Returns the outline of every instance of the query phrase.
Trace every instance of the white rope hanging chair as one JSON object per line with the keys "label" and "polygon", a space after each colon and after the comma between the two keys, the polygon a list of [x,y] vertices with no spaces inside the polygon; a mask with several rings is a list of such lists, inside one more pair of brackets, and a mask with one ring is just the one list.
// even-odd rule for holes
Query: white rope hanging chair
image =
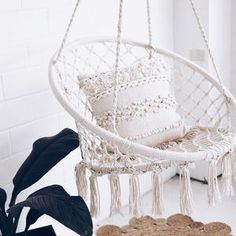
{"label": "white rope hanging chair", "polygon": [[[98,216],[100,207],[100,197],[97,177],[105,175],[109,176],[111,191],[111,216],[121,210],[121,191],[119,179],[119,174],[129,174],[130,208],[130,213],[136,215],[140,214],[140,199],[138,175],[148,172],[152,172],[153,190],[153,213],[161,213],[163,208],[161,172],[174,165],[180,169],[180,208],[183,213],[191,214],[192,208],[192,196],[190,178],[190,170],[196,162],[204,160],[209,167],[209,186],[208,195],[210,205],[214,205],[220,198],[221,193],[218,185],[217,172],[218,164],[222,162],[223,178],[223,193],[229,196],[233,195],[232,179],[233,181],[233,134],[231,130],[232,116],[236,109],[236,103],[232,95],[223,85],[216,66],[193,1],[189,0],[214,67],[216,72],[216,77],[212,76],[203,69],[184,58],[170,51],[152,46],[151,24],[149,0],[147,0],[147,11],[149,43],[145,44],[121,39],[123,0],[120,0],[118,31],[117,39],[100,39],[81,41],[79,40],[66,45],[66,41],[79,4],[78,0],[60,49],[52,58],[49,68],[49,74],[51,87],[55,95],[64,108],[69,112],[76,122],[81,143],[82,160],[76,167],[76,173],[79,195],[86,197],[88,190],[88,186],[86,178],[86,170],[90,170],[90,209],[93,216]],[[149,60],[162,66],[167,64],[170,81],[170,85],[176,100],[177,111],[184,119],[185,124],[189,127],[183,136],[151,146],[136,142],[132,139],[122,137],[117,130],[118,117],[122,117],[119,112],[119,93],[135,84],[146,83],[146,80],[132,81],[130,72],[134,65],[144,65]],[[89,88],[96,101],[108,94],[113,94],[112,101],[112,111],[110,117],[105,123],[109,121],[114,130],[106,129],[95,114],[87,95],[81,87],[80,78],[95,78],[104,75],[104,81],[100,80],[96,83],[94,88]],[[95,86],[106,86],[106,95]],[[128,78],[124,79],[124,74],[120,68],[127,68]],[[111,75],[112,83],[106,78],[107,70]],[[157,135],[167,130],[155,129]],[[144,107],[144,113],[149,110],[146,106],[153,106],[148,103]],[[146,136],[150,135],[147,131]]]}

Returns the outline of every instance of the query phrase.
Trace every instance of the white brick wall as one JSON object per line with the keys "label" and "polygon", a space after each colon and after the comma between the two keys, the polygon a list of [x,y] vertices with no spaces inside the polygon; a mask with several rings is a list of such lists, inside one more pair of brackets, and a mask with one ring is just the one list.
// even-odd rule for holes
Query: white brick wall
{"label": "white brick wall", "polygon": [[0,135],[0,160],[6,158],[4,157],[10,156],[11,152],[10,140],[9,136],[9,132],[8,131],[6,132],[1,132]]}
{"label": "white brick wall", "polygon": [[2,102],[4,98],[3,93],[3,88],[2,77],[0,77],[0,102]]}
{"label": "white brick wall", "polygon": [[231,23],[232,29],[232,38],[231,42],[232,46],[231,56],[232,54],[231,61],[231,90],[233,93],[235,97],[236,95],[236,23],[235,25],[236,19],[236,13],[235,15],[236,9],[236,1],[232,1],[232,13],[231,11],[232,17],[232,25]]}
{"label": "white brick wall", "polygon": [[[0,73],[5,73],[3,72],[11,71],[14,69],[27,67],[29,65],[29,61],[27,48],[26,43],[11,43],[2,41],[2,38],[0,37],[1,52],[0,55]],[[2,21],[4,20],[2,19],[1,19]],[[0,15],[1,17],[1,12]]]}
{"label": "white brick wall", "polygon": [[6,11],[11,10],[9,11],[15,10],[19,10],[20,8],[20,0],[10,0],[6,1],[2,0],[0,2],[0,11]]}
{"label": "white brick wall", "polygon": [[[69,116],[63,110],[54,97],[49,87],[48,78],[48,63],[52,54],[58,47],[65,30],[64,25],[68,22],[75,0],[69,0],[0,0],[0,27],[1,31],[0,42],[0,186],[8,190],[12,189],[11,181],[16,171],[29,153],[33,142],[40,137],[52,135],[58,132],[65,127],[75,127]],[[52,180],[61,184],[68,182],[74,184],[74,180],[71,176],[76,159],[70,163],[69,157],[64,163],[64,171],[66,174],[66,167],[69,177],[60,174],[61,168],[56,167],[53,176],[57,177]],[[38,186],[48,183],[52,176],[49,174]],[[59,26],[55,34],[50,28],[56,21]],[[54,20],[52,12],[60,11],[61,16]]]}
{"label": "white brick wall", "polygon": [[[40,137],[54,134],[63,128],[68,126],[72,127],[73,123],[68,116],[61,108],[49,89],[47,70],[48,62],[53,52],[57,49],[64,31],[62,26],[57,34],[49,33],[49,25],[52,25],[49,19],[50,12],[59,10],[62,15],[61,9],[67,6],[68,9],[63,12],[63,17],[69,19],[73,1],[66,0],[46,1],[9,0],[7,1],[0,1],[0,26],[1,30],[0,45],[0,150],[0,186],[6,188],[9,192],[12,188],[11,180],[17,170],[29,153],[34,140]],[[54,183],[75,183],[71,176],[76,159],[70,163],[69,159],[64,162],[64,173],[69,172],[68,176],[60,174],[61,168],[56,167],[53,174],[48,174],[38,186],[39,188],[49,182]],[[61,25],[60,21],[65,25],[66,23],[59,17],[56,21]],[[52,175],[56,177],[52,179]]]}
{"label": "white brick wall", "polygon": [[[4,12],[0,14],[1,41],[4,43],[9,42],[24,42],[27,40],[37,40],[40,38],[47,37],[48,35],[48,22],[47,18],[49,13],[45,10],[33,10],[31,11],[10,11]],[[6,22],[8,26],[6,28]]]}
{"label": "white brick wall", "polygon": [[35,67],[31,66],[30,67],[18,70],[14,70],[6,73],[3,73],[2,78],[2,91],[5,95],[5,100],[13,99],[43,91],[47,90],[49,86],[47,76],[47,71],[45,71],[45,67],[43,66],[38,67],[40,66]]}

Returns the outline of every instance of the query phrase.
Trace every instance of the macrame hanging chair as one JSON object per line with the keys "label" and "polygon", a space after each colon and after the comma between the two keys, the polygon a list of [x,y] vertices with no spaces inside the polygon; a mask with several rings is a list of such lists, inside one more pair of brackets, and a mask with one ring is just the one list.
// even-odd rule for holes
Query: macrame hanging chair
{"label": "macrame hanging chair", "polygon": [[[189,0],[216,74],[214,77],[192,62],[172,52],[152,45],[150,6],[149,0],[146,0],[147,8],[147,18],[149,43],[145,44],[122,39],[122,28],[123,0],[120,0],[119,11],[118,31],[116,39],[99,39],[82,41],[78,40],[66,45],[67,39],[80,2],[78,0],[61,46],[52,59],[49,68],[49,74],[51,87],[58,100],[75,120],[81,142],[81,150],[82,160],[76,167],[76,177],[79,195],[85,198],[90,191],[90,210],[94,217],[99,216],[100,204],[100,195],[97,178],[108,174],[111,188],[111,200],[110,215],[121,211],[121,191],[119,175],[124,174],[129,174],[129,201],[130,213],[134,215],[140,214],[139,175],[152,171],[153,213],[158,214],[163,211],[162,186],[161,173],[172,166],[178,167],[180,175],[180,208],[182,213],[191,214],[192,210],[192,196],[190,176],[190,170],[197,161],[204,161],[209,167],[208,190],[209,205],[214,205],[221,197],[221,193],[229,196],[233,195],[233,136],[231,127],[233,115],[236,109],[236,102],[232,95],[224,86],[217,68],[193,0]],[[223,176],[222,192],[218,185],[217,171],[221,164]],[[87,169],[90,173],[89,186],[87,182]]]}

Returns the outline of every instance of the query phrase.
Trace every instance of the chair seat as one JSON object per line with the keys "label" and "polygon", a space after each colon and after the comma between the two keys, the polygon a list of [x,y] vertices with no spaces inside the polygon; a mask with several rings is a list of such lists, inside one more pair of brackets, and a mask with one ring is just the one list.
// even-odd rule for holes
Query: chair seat
{"label": "chair seat", "polygon": [[[162,150],[166,150],[178,152],[189,152],[189,154],[196,152],[203,152],[207,159],[207,160],[211,160],[212,158],[217,160],[223,157],[232,150],[232,134],[224,129],[217,128],[201,127],[193,127],[188,131],[184,137],[172,141],[166,142],[161,144],[156,147]],[[140,156],[134,154],[130,155],[125,155],[121,153],[118,155],[116,154],[115,161],[105,161],[107,155],[102,154],[103,158],[94,159],[93,161],[87,160],[85,161],[88,168],[101,175],[108,174],[114,172],[126,174],[129,174],[133,172],[143,173],[159,169],[161,171],[167,169],[172,165],[170,161],[162,160],[154,160],[146,159]],[[109,153],[109,156],[112,156],[112,153]]]}
{"label": "chair seat", "polygon": [[190,154],[194,152],[205,152],[210,159],[217,159],[221,158],[226,154],[231,151],[233,147],[232,140],[232,134],[224,129],[212,127],[202,127],[194,127],[189,130],[184,137],[171,141],[166,142],[161,144],[156,147],[162,150],[166,150],[178,152],[189,152]]}

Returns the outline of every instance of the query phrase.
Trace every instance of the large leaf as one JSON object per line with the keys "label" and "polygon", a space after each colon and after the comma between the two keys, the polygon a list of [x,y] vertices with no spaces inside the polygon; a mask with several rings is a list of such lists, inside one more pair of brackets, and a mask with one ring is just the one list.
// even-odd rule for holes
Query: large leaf
{"label": "large leaf", "polygon": [[[83,236],[91,236],[93,228],[91,216],[86,204],[82,198],[78,196],[70,196],[62,187],[57,185],[53,185],[40,190],[31,195],[27,200],[17,204],[9,209],[9,214],[16,218],[23,207],[29,207],[35,211],[30,211],[27,217],[27,222],[26,231],[29,227],[29,224],[35,223],[40,216],[44,214],[48,215],[55,219],[61,223],[75,232]],[[31,219],[28,217],[32,217]]]}
{"label": "large leaf", "polygon": [[7,199],[7,195],[4,189],[0,188],[0,231],[1,231],[3,236],[8,235],[10,235],[8,221],[7,216],[5,212],[5,204]]}
{"label": "large leaf", "polygon": [[32,225],[37,222],[37,221],[40,217],[44,215],[41,211],[33,209],[30,209],[29,213],[27,214],[26,223],[25,230],[25,234],[27,233],[31,225]]}
{"label": "large leaf", "polygon": [[7,217],[5,212],[0,209],[0,231],[2,235],[3,236],[14,236],[12,229]]}
{"label": "large leaf", "polygon": [[33,148],[29,156],[26,160],[22,165],[16,174],[13,180],[14,186],[11,199],[10,206],[14,205],[17,195],[23,190],[35,183],[40,179],[52,168],[72,151],[79,146],[79,141],[78,134],[73,131],[74,130],[69,129],[65,129],[56,135],[51,137],[46,137],[39,139],[33,144]]}
{"label": "large leaf", "polygon": [[[70,196],[61,186],[57,185],[53,185],[41,189],[29,195],[27,199],[34,196],[41,195],[51,195],[49,194],[55,195]],[[26,224],[25,231],[27,232],[30,226],[31,225],[35,223],[44,213],[34,209],[30,209],[29,213],[27,215],[26,220]],[[22,210],[22,208],[18,208],[18,211],[15,212],[14,217],[14,231],[16,231],[18,223]]]}
{"label": "large leaf", "polygon": [[[57,195],[66,196],[70,196],[61,186],[57,185],[51,185],[53,186],[46,187],[37,191],[30,195],[27,199],[38,195]],[[29,213],[27,214],[26,221],[25,232],[27,232],[29,228],[32,224],[36,223],[37,220],[43,215],[45,214],[40,211],[35,209],[30,209]]]}
{"label": "large leaf", "polygon": [[0,188],[0,208],[4,213],[5,211],[5,204],[7,199],[7,195],[4,189]]}

